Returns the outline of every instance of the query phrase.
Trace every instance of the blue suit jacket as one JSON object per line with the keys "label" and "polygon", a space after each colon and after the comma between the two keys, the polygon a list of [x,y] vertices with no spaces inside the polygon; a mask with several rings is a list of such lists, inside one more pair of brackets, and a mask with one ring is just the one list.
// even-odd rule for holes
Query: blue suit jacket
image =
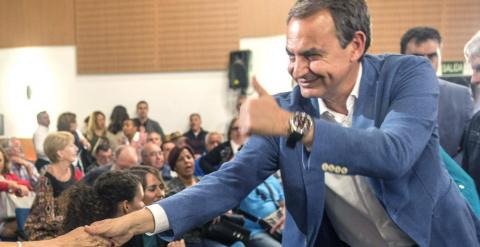
{"label": "blue suit jacket", "polygon": [[443,80],[439,78],[439,90],[440,94],[439,96],[438,119],[440,144],[450,156],[454,156],[458,152],[458,148],[461,144],[462,136],[473,114],[473,102],[470,88]]}
{"label": "blue suit jacket", "polygon": [[420,246],[456,246],[460,243],[464,246],[479,246],[480,232],[480,223],[440,163],[437,127],[438,82],[430,64],[426,59],[409,56],[374,56],[366,55],[362,61],[363,68],[359,96],[355,106],[352,128],[346,128],[320,119],[317,99],[302,98],[298,86],[292,92],[277,95],[278,104],[289,111],[304,111],[314,117],[315,136],[311,152],[307,152],[300,142],[294,149],[286,148],[286,137],[270,137],[252,136],[235,158],[218,171],[207,176],[198,184],[174,196],[158,202],[166,211],[173,233],[178,237],[192,226],[201,224],[237,205],[255,187],[279,168],[281,172],[286,200],[287,216],[283,237],[283,246],[317,246],[323,239],[317,239],[324,211],[325,191],[323,164],[331,164],[350,175],[366,175],[373,191],[393,221]]}

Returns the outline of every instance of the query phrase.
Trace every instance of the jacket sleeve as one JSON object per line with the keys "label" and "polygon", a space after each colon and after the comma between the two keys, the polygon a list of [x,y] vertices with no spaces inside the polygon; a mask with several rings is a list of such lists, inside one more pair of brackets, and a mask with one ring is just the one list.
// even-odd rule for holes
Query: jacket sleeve
{"label": "jacket sleeve", "polygon": [[[439,93],[437,79],[435,74],[427,60],[421,59],[404,59],[402,64],[390,71],[384,71],[383,73],[390,73],[388,79],[377,82],[377,87],[382,88],[376,92],[375,105],[380,104],[386,109],[376,116],[380,123],[379,127],[373,127],[365,129],[347,128],[319,119],[314,119],[314,139],[308,162],[317,165],[328,163],[338,164],[346,168],[344,174],[361,175],[384,179],[392,179],[400,177],[410,170],[425,149],[435,131],[437,118],[438,97]],[[379,101],[382,96],[377,94],[389,94],[390,98]]]}
{"label": "jacket sleeve", "polygon": [[206,174],[212,173],[213,172],[217,170],[220,165],[221,161],[221,151],[227,146],[223,145],[219,145],[202,157],[201,156],[200,162],[200,166]]}
{"label": "jacket sleeve", "polygon": [[[243,198],[259,184],[278,169],[278,139],[267,137],[252,136],[244,146],[231,161],[227,162],[217,171],[206,176],[196,185],[161,201],[157,202],[165,211],[171,228],[176,239],[195,226],[204,224],[215,217],[237,206]],[[262,149],[262,153],[257,151]]]}

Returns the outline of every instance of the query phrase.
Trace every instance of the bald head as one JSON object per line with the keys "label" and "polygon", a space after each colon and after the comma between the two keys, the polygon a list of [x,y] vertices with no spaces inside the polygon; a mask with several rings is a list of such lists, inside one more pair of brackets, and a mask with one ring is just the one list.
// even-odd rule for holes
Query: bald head
{"label": "bald head", "polygon": [[114,157],[114,169],[116,169],[121,170],[130,168],[134,166],[138,165],[138,156],[135,149],[131,146],[121,145],[116,149]]}
{"label": "bald head", "polygon": [[164,155],[160,147],[154,143],[149,143],[145,144],[143,149],[142,150],[142,158],[144,165],[151,166],[158,169],[162,169],[164,165],[165,160]]}

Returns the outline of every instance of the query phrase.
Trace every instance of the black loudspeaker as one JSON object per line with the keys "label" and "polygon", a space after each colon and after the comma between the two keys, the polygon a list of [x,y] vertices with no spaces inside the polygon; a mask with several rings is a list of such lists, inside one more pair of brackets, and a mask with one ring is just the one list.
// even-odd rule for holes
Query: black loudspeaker
{"label": "black loudspeaker", "polygon": [[241,50],[235,51],[230,52],[229,67],[228,66],[229,87],[232,89],[240,89],[243,91],[247,89],[249,85],[249,71],[251,52],[250,50]]}

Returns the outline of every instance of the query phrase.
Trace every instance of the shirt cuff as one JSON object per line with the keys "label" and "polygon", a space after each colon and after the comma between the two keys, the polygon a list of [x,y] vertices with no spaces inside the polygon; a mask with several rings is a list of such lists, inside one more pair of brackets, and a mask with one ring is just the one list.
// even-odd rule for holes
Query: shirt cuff
{"label": "shirt cuff", "polygon": [[157,204],[153,204],[145,207],[152,213],[154,219],[154,223],[155,227],[154,228],[154,232],[149,233],[145,233],[149,236],[163,232],[169,229],[170,227],[168,219],[166,213],[162,207]]}

